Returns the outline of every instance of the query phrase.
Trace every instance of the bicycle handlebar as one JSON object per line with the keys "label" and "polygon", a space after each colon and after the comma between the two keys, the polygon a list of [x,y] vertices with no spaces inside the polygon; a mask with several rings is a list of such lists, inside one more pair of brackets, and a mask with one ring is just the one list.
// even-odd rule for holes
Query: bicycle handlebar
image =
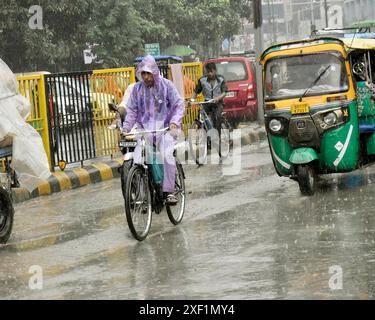
{"label": "bicycle handlebar", "polygon": [[209,101],[206,101],[202,102],[189,102],[190,105],[202,105],[211,104],[215,104],[215,102]]}
{"label": "bicycle handlebar", "polygon": [[171,129],[167,128],[162,128],[164,129],[154,130],[150,130],[140,131],[132,132],[124,134],[122,135],[126,137],[127,136],[142,135],[158,133],[165,133]]}

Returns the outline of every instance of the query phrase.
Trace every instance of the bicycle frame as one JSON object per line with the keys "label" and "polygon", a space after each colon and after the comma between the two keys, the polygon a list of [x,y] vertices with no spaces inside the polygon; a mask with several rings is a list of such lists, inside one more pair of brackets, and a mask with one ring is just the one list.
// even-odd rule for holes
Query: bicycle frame
{"label": "bicycle frame", "polygon": [[206,132],[210,129],[207,126],[206,121],[207,119],[212,122],[212,120],[208,115],[206,111],[205,111],[203,107],[204,105],[213,104],[210,102],[198,102],[200,103],[195,103],[195,105],[199,105],[199,114],[195,121],[199,121]]}
{"label": "bicycle frame", "polygon": [[151,170],[151,164],[146,164],[146,144],[145,135],[150,134],[163,133],[165,134],[170,128],[165,128],[160,130],[142,131],[123,135],[126,136],[130,136],[134,135],[137,136],[141,135],[141,162],[136,165],[142,166],[145,171],[148,185],[150,189],[152,202],[152,206],[153,210],[158,214],[161,212],[164,207],[165,203],[163,198],[163,194],[162,189],[160,185],[154,181]]}

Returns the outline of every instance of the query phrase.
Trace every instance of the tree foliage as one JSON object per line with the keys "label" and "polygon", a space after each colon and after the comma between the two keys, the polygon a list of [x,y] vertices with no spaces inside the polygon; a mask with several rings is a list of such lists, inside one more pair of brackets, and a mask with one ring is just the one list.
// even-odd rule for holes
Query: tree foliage
{"label": "tree foliage", "polygon": [[241,25],[241,18],[251,18],[251,0],[109,0],[105,1],[93,0],[66,0],[62,1],[46,0],[38,0],[39,4],[43,9],[43,30],[34,30],[29,28],[29,7],[33,4],[28,0],[1,0],[4,2],[0,16],[0,57],[8,63],[13,70],[21,72],[40,70],[47,70],[53,72],[79,70],[84,69],[83,50],[91,46],[94,52],[103,63],[99,67],[115,67],[131,65],[134,56],[143,54],[144,43],[159,42],[162,49],[174,44],[190,45],[198,49],[201,55],[217,54],[223,40],[237,33]]}

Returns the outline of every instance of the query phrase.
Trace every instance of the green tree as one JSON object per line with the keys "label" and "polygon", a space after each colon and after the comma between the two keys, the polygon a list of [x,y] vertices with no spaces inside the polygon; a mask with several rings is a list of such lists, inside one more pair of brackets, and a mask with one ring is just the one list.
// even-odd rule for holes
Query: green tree
{"label": "green tree", "polygon": [[90,19],[88,35],[90,44],[94,46],[93,52],[97,55],[99,60],[103,60],[102,67],[117,67],[130,66],[135,55],[139,55],[142,50],[142,43],[140,27],[141,20],[138,13],[134,8],[132,0],[108,0],[105,2],[96,2],[95,9]]}
{"label": "green tree", "polygon": [[32,71],[44,69],[52,71],[63,71],[82,68],[83,62],[83,50],[86,46],[87,38],[87,20],[92,8],[93,0],[66,0],[63,2],[59,2],[48,0],[43,0],[39,1],[43,11],[43,30],[34,30],[29,27],[29,20],[31,16],[29,13],[30,1],[20,0],[5,0],[4,10],[2,8],[2,27],[3,31],[0,35],[0,54],[9,65],[16,71]]}
{"label": "green tree", "polygon": [[29,8],[32,4],[32,0],[3,0],[2,10],[0,14],[0,55],[14,71],[27,71],[46,70],[54,72],[80,70],[90,66],[84,66],[83,51],[91,45],[98,58],[103,61],[102,67],[119,67],[131,65],[135,55],[143,54],[144,43],[159,42],[164,49],[173,44],[193,45],[199,49],[201,55],[218,55],[223,40],[237,33],[241,25],[241,18],[249,18],[251,14],[251,0],[110,0],[106,1],[92,0],[66,0],[58,2],[54,0],[38,0],[39,4],[43,9],[43,30],[33,30],[29,28]]}

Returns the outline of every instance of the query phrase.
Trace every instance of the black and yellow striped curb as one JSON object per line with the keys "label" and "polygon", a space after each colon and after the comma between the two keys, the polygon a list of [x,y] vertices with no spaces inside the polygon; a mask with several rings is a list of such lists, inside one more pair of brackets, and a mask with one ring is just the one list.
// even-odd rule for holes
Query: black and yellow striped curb
{"label": "black and yellow striped curb", "polygon": [[63,191],[75,189],[86,185],[101,182],[120,177],[119,169],[123,161],[122,159],[119,159],[104,163],[97,163],[81,168],[77,168],[61,172],[54,172],[48,180],[38,186],[39,187],[30,193],[27,189],[21,188],[17,188],[13,189],[13,198],[15,203],[26,201],[40,196],[44,196]]}
{"label": "black and yellow striped curb", "polygon": [[[51,177],[43,183],[31,193],[26,189],[22,188],[17,188],[13,189],[13,198],[15,203],[19,203],[25,201],[39,197],[49,195],[63,191],[70,190],[91,184],[109,180],[111,179],[120,177],[120,173],[119,169],[123,162],[123,159],[117,159],[112,161],[104,163],[96,163],[82,168],[78,168],[61,172],[56,172],[52,173]],[[257,143],[266,139],[267,135],[263,127],[246,131],[241,134],[241,146]]]}

